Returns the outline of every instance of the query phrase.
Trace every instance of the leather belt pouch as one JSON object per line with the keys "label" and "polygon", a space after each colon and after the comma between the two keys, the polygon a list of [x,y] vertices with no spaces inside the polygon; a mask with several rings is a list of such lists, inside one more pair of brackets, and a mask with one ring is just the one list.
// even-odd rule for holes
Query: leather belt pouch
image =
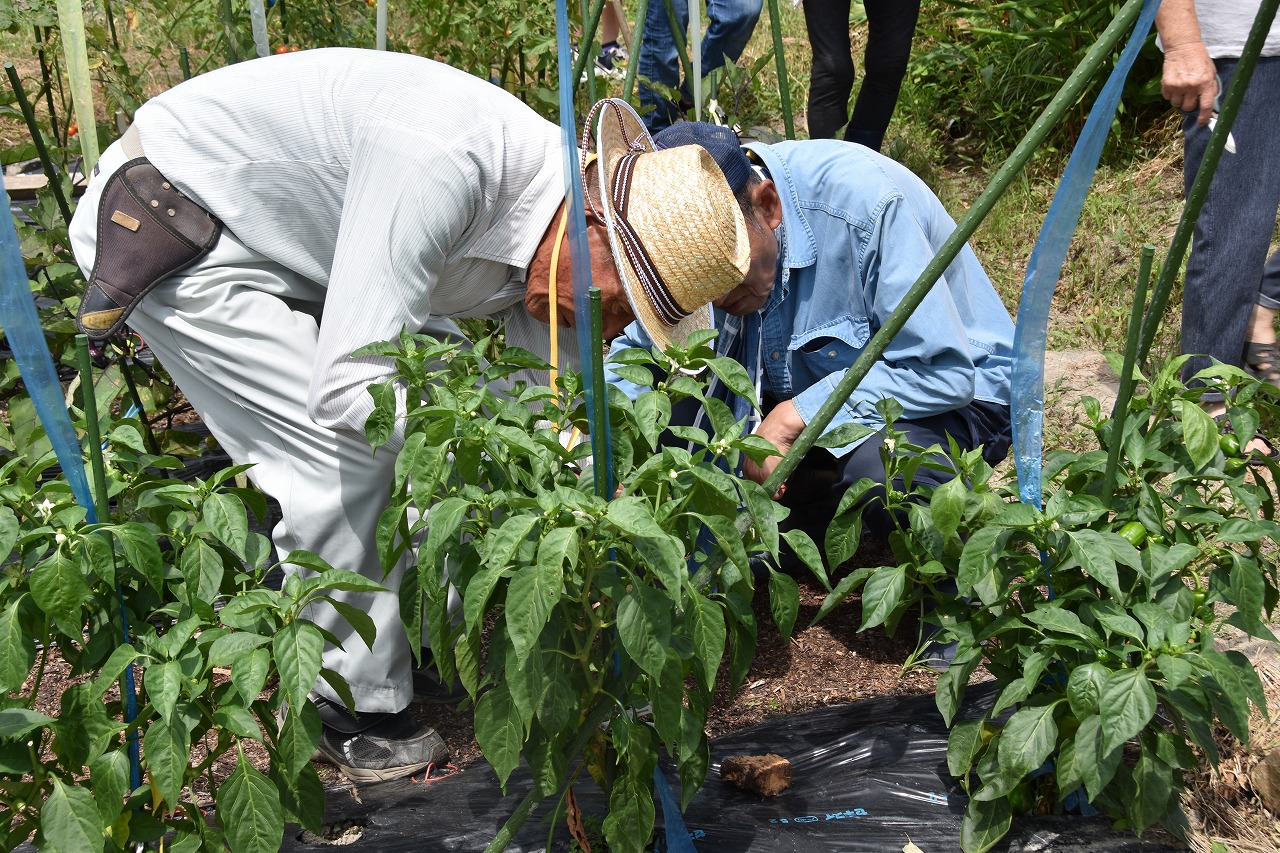
{"label": "leather belt pouch", "polygon": [[195,263],[212,249],[220,235],[223,225],[203,208],[180,193],[145,157],[130,160],[109,177],[103,191],[98,212],[96,258],[76,320],[80,328],[90,339],[102,340],[118,332],[137,303],[156,285],[174,273]]}

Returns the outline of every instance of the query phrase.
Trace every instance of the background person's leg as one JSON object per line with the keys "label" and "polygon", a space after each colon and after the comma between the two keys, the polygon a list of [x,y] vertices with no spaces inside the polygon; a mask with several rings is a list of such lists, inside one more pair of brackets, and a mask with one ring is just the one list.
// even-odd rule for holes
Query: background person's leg
{"label": "background person's leg", "polygon": [[[1238,153],[1223,153],[1196,225],[1192,250],[1186,266],[1182,323],[1182,351],[1199,356],[1188,361],[1183,376],[1188,377],[1209,365],[1209,358],[1239,366],[1251,313],[1258,300],[1261,277],[1266,266],[1280,200],[1280,138],[1275,131],[1275,117],[1280,111],[1280,57],[1260,58],[1232,129]],[[1197,126],[1193,115],[1184,121],[1185,147],[1185,189],[1189,192],[1210,137],[1209,128]],[[1235,60],[1217,60],[1224,87],[1228,87],[1236,66]]]}
{"label": "background person's leg", "polygon": [[639,54],[637,71],[640,76],[639,99],[644,121],[650,133],[656,133],[673,123],[677,116],[677,106],[645,82],[650,81],[674,88],[680,85],[681,71],[673,34],[669,23],[667,6],[670,2],[678,20],[687,29],[688,16],[686,0],[649,0]]}
{"label": "background person's leg", "polygon": [[706,0],[706,11],[709,22],[702,43],[702,73],[704,77],[711,72],[722,67],[727,62],[736,62],[750,40],[762,10],[763,0]]}
{"label": "background person's leg", "polygon": [[802,7],[812,52],[812,63],[807,106],[807,122],[810,139],[836,138],[848,122],[848,105],[855,77],[849,26],[850,0],[805,0]]}
{"label": "background person's leg", "polygon": [[919,0],[863,0],[868,22],[868,39],[863,61],[863,79],[845,135],[845,139],[879,151],[895,107],[908,64],[919,11]]}

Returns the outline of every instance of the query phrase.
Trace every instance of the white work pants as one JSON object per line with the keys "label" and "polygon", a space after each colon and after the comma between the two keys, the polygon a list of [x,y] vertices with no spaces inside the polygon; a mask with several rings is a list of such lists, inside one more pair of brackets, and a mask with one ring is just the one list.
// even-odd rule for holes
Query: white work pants
{"label": "white work pants", "polygon": [[[398,711],[408,706],[412,695],[410,647],[399,614],[397,591],[405,560],[384,579],[375,544],[376,523],[388,500],[395,455],[382,450],[375,456],[362,434],[324,429],[308,416],[306,407],[325,289],[249,249],[226,229],[213,250],[199,262],[155,287],[130,315],[129,323],[158,358],[234,462],[254,464],[248,473],[256,485],[279,502],[284,516],[272,534],[280,558],[296,548],[314,552],[335,567],[348,569],[384,583],[392,592],[373,594],[332,594],[370,615],[378,631],[372,651],[329,605],[314,606],[307,616],[341,641],[343,648],[325,647],[324,665],[346,678],[359,712]],[[76,257],[87,274],[95,256],[97,206],[104,180],[127,159],[116,145],[102,155],[100,170],[82,199],[70,233]],[[459,334],[452,322],[442,320],[433,335]],[[333,700],[338,698],[321,679],[315,690]]]}

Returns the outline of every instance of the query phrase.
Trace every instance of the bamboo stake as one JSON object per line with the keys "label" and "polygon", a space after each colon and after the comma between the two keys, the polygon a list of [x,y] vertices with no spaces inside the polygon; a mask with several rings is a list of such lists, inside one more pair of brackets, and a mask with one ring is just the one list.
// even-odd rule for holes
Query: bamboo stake
{"label": "bamboo stake", "polygon": [[695,121],[701,121],[702,101],[702,69],[703,65],[701,27],[701,0],[687,0],[688,9],[689,34],[688,39],[692,72],[690,77],[694,107]]}
{"label": "bamboo stake", "polygon": [[[649,0],[639,0],[636,12],[636,22],[628,45],[629,55],[623,86],[623,99],[629,103],[633,103],[632,99],[638,67],[640,52],[642,48],[644,31],[648,9]],[[655,0],[655,2],[663,2],[663,0]]]}
{"label": "bamboo stake", "polygon": [[6,61],[4,68],[29,131],[58,206],[68,226],[72,215],[69,203],[62,185],[59,172],[55,167],[38,126],[33,109],[27,98],[14,64]]}
{"label": "bamboo stake", "polygon": [[592,0],[587,17],[584,20],[577,59],[573,63],[572,69],[571,86],[576,87],[582,78],[588,60],[593,55],[592,47],[601,14],[606,0]]}
{"label": "bamboo stake", "polygon": [[612,460],[609,451],[607,409],[607,386],[604,379],[603,358],[602,309],[600,288],[592,286],[588,292],[590,308],[590,326],[592,343],[590,357],[591,386],[594,390],[593,399],[593,430],[591,436],[593,459],[594,488],[598,497],[609,500],[612,493]]}
{"label": "bamboo stake", "polygon": [[82,155],[82,172],[87,175],[98,160],[99,154],[94,103],[89,69],[82,8],[76,0],[58,0],[57,4],[61,39],[71,87],[73,108],[80,131],[79,136]]}
{"label": "bamboo stake", "polygon": [[378,51],[386,51],[387,29],[387,4],[388,0],[377,0],[375,26],[376,24],[376,37],[375,46]]}
{"label": "bamboo stake", "polygon": [[780,100],[783,113],[785,133],[788,139],[795,139],[795,133],[788,79],[781,28],[778,0],[769,0],[769,9]]}
{"label": "bamboo stake", "polygon": [[[83,407],[87,442],[94,488],[95,515],[98,522],[110,524],[110,506],[102,450],[96,398],[87,336],[78,333],[75,339],[78,368],[83,396]],[[137,715],[135,672],[131,662],[122,675],[120,689],[125,702],[125,723],[132,723]],[[135,728],[128,735],[128,749],[130,761],[130,778],[133,789],[139,788],[142,780],[138,733]],[[121,620],[121,635],[124,643],[131,642],[125,598],[118,582],[116,588]]]}

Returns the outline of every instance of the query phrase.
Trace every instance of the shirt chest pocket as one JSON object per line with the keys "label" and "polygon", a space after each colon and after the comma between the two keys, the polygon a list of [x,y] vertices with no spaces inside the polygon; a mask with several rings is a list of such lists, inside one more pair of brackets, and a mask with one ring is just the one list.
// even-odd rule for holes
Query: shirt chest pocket
{"label": "shirt chest pocket", "polygon": [[866,318],[847,315],[793,337],[790,346],[793,364],[798,373],[808,373],[807,379],[813,381],[834,371],[845,369],[851,365],[870,338],[869,322]]}

